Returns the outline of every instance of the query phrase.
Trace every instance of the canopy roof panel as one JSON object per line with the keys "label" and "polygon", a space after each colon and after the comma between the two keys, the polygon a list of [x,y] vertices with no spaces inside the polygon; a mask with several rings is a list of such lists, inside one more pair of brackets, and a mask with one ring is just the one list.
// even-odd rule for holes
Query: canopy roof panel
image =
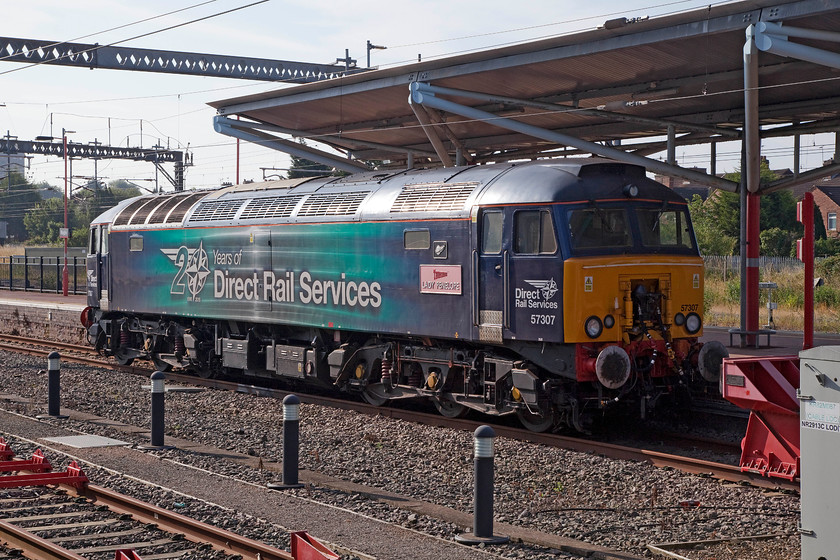
{"label": "canopy roof panel", "polygon": [[[743,50],[747,26],[767,20],[793,27],[828,31],[840,29],[840,3],[814,0],[780,3],[756,0],[729,4],[643,21],[613,20],[595,30],[476,53],[362,73],[326,81],[210,103],[223,116],[237,115],[266,132],[291,134],[321,142],[361,160],[387,160],[403,166],[410,151],[416,164],[426,158],[433,165],[439,162],[434,145],[409,101],[409,84],[417,82],[490,96],[483,99],[451,92],[439,95],[453,102],[491,113],[495,118],[478,120],[445,112],[427,111],[430,125],[436,129],[447,153],[460,153],[469,161],[499,161],[545,154],[564,145],[500,127],[498,119],[511,119],[592,142],[606,142],[645,155],[666,149],[662,137],[671,128],[676,145],[740,138],[744,117],[744,73]],[[759,56],[760,118],[762,125],[789,124],[791,134],[798,130],[824,131],[837,129],[840,114],[839,71],[822,65],[761,52]],[[840,46],[827,40],[790,39],[794,42],[837,53]]]}

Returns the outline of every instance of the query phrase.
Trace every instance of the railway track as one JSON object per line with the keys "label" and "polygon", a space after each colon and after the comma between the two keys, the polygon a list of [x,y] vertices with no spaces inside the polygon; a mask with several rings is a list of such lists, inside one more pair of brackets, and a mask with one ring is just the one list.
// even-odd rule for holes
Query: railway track
{"label": "railway track", "polygon": [[[693,474],[711,477],[730,482],[747,483],[759,487],[799,492],[799,482],[770,479],[754,473],[741,471],[739,466],[704,460],[699,458],[655,451],[636,446],[620,445],[579,437],[535,432],[494,422],[494,428],[498,436],[587,453],[599,454],[609,458],[646,462],[660,468],[670,468]],[[412,409],[373,405],[345,398],[296,393],[303,403],[313,404],[357,412],[362,414],[383,416],[436,426],[472,431],[482,424],[488,423],[488,418],[480,421],[461,418],[448,418],[437,414]],[[0,335],[0,348],[45,356],[56,349],[68,351],[66,359],[99,367],[117,368],[124,371],[148,376],[152,370],[135,366],[120,366],[98,355],[89,347]],[[166,372],[167,381],[215,389],[233,391],[280,399],[284,398],[290,391],[245,383],[215,379],[206,379],[191,375]],[[693,447],[706,446],[715,453],[728,446],[730,453],[741,452],[730,444],[702,440],[685,436],[682,443]],[[671,434],[671,439],[680,440],[679,435]]]}
{"label": "railway track", "polygon": [[[87,560],[112,559],[118,550],[136,550],[146,560],[187,557],[217,560],[234,559],[293,560],[292,555],[284,551],[115,492],[106,488],[87,483],[85,474],[72,462],[65,473],[22,473],[4,461],[4,471],[19,474],[0,476],[0,541],[5,549],[0,558],[24,557],[40,560]],[[40,470],[45,464],[31,465],[29,460],[17,461],[25,468]]]}

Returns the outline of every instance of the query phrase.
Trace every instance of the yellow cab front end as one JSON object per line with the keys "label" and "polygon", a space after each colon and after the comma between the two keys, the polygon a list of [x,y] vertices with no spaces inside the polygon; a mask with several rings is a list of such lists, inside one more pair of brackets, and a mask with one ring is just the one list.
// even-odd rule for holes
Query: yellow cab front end
{"label": "yellow cab front end", "polygon": [[[576,369],[578,381],[599,381],[608,388],[623,386],[633,372],[645,378],[663,378],[688,367],[697,339],[702,333],[703,285],[703,261],[700,257],[676,256],[640,260],[639,255],[625,256],[570,258],[564,264],[564,329],[566,342],[576,344]],[[618,350],[623,350],[629,360],[624,360]]]}

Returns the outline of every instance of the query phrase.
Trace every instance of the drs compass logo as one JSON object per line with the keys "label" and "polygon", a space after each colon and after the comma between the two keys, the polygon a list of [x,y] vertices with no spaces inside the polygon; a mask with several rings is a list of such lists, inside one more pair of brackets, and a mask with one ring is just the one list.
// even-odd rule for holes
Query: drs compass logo
{"label": "drs compass logo", "polygon": [[558,291],[557,285],[553,277],[549,280],[525,280],[526,283],[541,291],[544,300],[551,300]]}
{"label": "drs compass logo", "polygon": [[531,289],[519,287],[515,288],[515,305],[517,308],[532,309],[558,309],[558,303],[553,300],[559,289],[557,284],[553,277],[550,279],[546,280],[538,279],[524,281]]}
{"label": "drs compass logo", "polygon": [[209,260],[202,241],[197,249],[190,249],[184,245],[176,249],[160,249],[173,263],[179,269],[175,276],[169,292],[174,295],[184,294],[187,289],[189,293],[187,301],[200,301],[199,295],[203,288],[210,273],[208,266]]}

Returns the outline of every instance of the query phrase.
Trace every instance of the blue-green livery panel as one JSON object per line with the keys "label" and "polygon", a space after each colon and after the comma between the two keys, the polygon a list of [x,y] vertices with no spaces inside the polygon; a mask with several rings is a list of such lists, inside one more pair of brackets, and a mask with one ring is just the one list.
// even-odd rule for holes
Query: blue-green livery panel
{"label": "blue-green livery panel", "polygon": [[[419,335],[436,334],[456,338],[470,335],[470,304],[464,285],[470,273],[460,263],[469,262],[469,220],[444,220],[431,222],[432,237],[447,239],[447,260],[435,261],[432,247],[420,250],[403,248],[403,233],[415,225],[396,222],[290,225],[267,227],[233,227],[111,232],[112,272],[112,310],[138,311],[153,314],[285,324]],[[421,268],[426,282],[421,284]]]}

